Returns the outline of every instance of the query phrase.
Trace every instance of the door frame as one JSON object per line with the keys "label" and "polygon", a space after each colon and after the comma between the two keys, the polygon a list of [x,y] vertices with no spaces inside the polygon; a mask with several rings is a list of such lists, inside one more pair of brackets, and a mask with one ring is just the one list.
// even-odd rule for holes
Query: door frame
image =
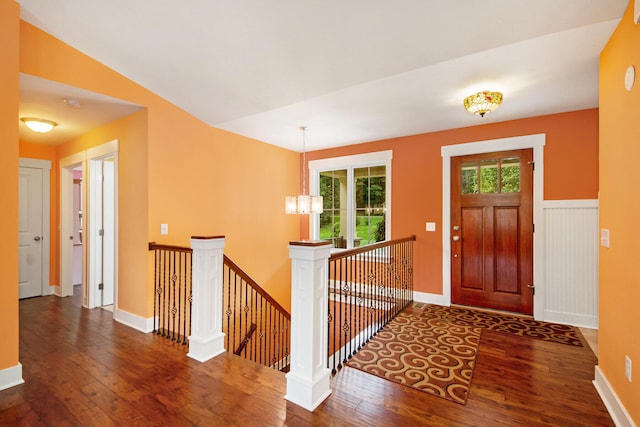
{"label": "door frame", "polygon": [[543,263],[544,233],[543,191],[544,187],[544,146],[546,142],[546,134],[529,135],[441,146],[442,163],[442,254],[443,266],[442,275],[443,279],[442,298],[441,304],[451,306],[451,226],[450,222],[451,208],[451,158],[466,155],[533,148],[533,159],[535,166],[533,181],[533,219],[536,231],[533,236],[533,283],[535,287],[533,315],[535,319],[542,319],[544,312],[544,267]]}
{"label": "door frame", "polygon": [[97,252],[95,233],[96,231],[91,223],[91,219],[96,212],[92,212],[91,208],[95,206],[95,201],[91,189],[95,184],[93,178],[96,172],[93,168],[95,161],[113,158],[114,165],[113,190],[114,213],[113,258],[113,280],[114,316],[118,308],[117,298],[118,292],[118,185],[118,154],[119,142],[117,139],[92,148],[86,151],[88,186],[87,205],[88,211],[85,217],[87,220],[86,233],[88,245],[87,263],[89,267],[87,273],[87,292],[85,293],[88,297],[86,304],[87,308],[93,308],[100,307],[98,300],[98,290],[93,288],[92,283],[96,282],[95,277],[92,276],[92,270],[91,265],[97,261],[93,254]]}
{"label": "door frame", "polygon": [[20,157],[19,160],[19,167],[24,167],[38,169],[42,169],[42,240],[44,244],[42,246],[42,268],[41,281],[42,295],[50,295],[54,293],[54,288],[50,283],[50,224],[50,172],[52,164],[51,160],[46,160]]}
{"label": "door frame", "polygon": [[[61,159],[59,163],[60,169],[60,257],[61,287],[60,296],[73,296],[72,270],[72,251],[64,249],[68,247],[68,237],[73,231],[73,214],[72,210],[73,182],[72,168],[82,165],[83,177],[88,178],[90,174],[90,161],[112,156],[114,160],[114,207],[115,211],[114,226],[115,230],[114,237],[114,316],[118,306],[118,208],[118,155],[119,143],[117,139]],[[82,305],[88,308],[96,308],[95,294],[89,288],[90,265],[88,261],[93,253],[91,243],[93,239],[90,233],[91,228],[90,219],[90,201],[92,196],[89,183],[83,186],[83,207],[84,229],[83,250],[83,274]]]}
{"label": "door frame", "polygon": [[[79,166],[82,168],[83,178],[86,172],[86,153],[83,151],[61,159],[59,163],[60,173],[59,177],[60,181],[60,291],[59,296],[64,297],[73,295],[73,242],[69,243],[69,236],[73,235],[74,224],[73,199],[73,169]],[[86,233],[83,239],[82,248],[83,257],[82,262],[82,280],[83,288],[86,281],[85,251]],[[82,207],[83,215],[86,216],[86,186],[83,186]]]}

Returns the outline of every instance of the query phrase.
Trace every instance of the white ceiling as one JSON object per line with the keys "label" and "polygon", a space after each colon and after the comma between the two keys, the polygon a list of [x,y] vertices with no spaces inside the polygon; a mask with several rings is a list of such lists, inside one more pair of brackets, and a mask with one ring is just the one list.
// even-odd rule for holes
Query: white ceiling
{"label": "white ceiling", "polygon": [[38,133],[29,130],[24,123],[20,122],[19,132],[20,140],[29,142],[53,145],[64,143],[99,126],[106,124],[137,111],[142,107],[121,101],[113,98],[26,74],[20,74],[20,104],[19,113],[20,117],[30,117],[43,118],[53,121],[58,124],[52,132],[46,134]]}
{"label": "white ceiling", "polygon": [[[502,0],[326,0],[322,1],[300,0],[192,0],[186,3],[175,0],[65,0],[61,1],[19,0],[22,18],[110,67],[213,126],[294,150],[301,151],[300,125],[307,125],[307,150],[311,150],[486,123],[596,107],[598,103],[598,56],[622,15],[629,0],[548,0],[526,1]],[[497,89],[505,93],[502,107],[482,118],[467,113],[462,106],[462,99],[474,91]]]}

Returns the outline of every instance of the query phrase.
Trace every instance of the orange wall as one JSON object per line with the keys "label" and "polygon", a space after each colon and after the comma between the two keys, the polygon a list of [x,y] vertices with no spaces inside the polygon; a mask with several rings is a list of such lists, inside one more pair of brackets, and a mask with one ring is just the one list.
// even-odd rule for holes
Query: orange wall
{"label": "orange wall", "polygon": [[[640,179],[640,170],[637,159],[640,155],[640,122],[637,117],[640,110],[640,25],[634,25],[632,16],[633,2],[630,2],[627,12],[601,54],[600,69],[600,182],[601,199],[600,206],[600,226],[610,230],[610,248],[600,248],[599,279],[599,366],[636,424],[640,425],[640,343],[640,321],[637,313],[640,300],[640,279],[636,265],[640,251],[640,230],[637,225],[640,214],[640,199],[637,190]],[[636,66],[636,81],[632,91],[626,92],[624,84],[625,71],[630,64]],[[628,382],[624,375],[625,356],[629,356],[634,363],[633,382]]]}
{"label": "orange wall", "polygon": [[18,117],[19,91],[19,71],[18,62],[19,40],[19,6],[14,1],[0,0],[0,64],[0,85],[2,92],[0,99],[0,178],[1,186],[0,195],[3,205],[0,223],[0,234],[2,241],[0,248],[0,269],[2,276],[0,283],[0,337],[2,337],[2,351],[0,351],[0,371],[17,365],[19,344],[18,329],[18,257],[17,253],[18,241]]}
{"label": "orange wall", "polygon": [[50,276],[48,285],[55,286],[59,286],[59,229],[57,225],[59,222],[59,191],[58,164],[56,154],[56,147],[48,145],[38,144],[20,141],[19,146],[19,156],[22,158],[28,158],[46,160],[51,160],[50,183],[50,240],[49,244],[50,248]]}
{"label": "orange wall", "polygon": [[146,218],[147,214],[146,175],[147,110],[143,109],[131,115],[95,129],[77,138],[57,147],[57,154],[60,159],[117,139],[119,144],[118,159],[118,245],[118,286],[119,308],[129,312],[136,312],[135,301],[146,301],[150,287],[143,285],[147,283],[147,233],[145,228],[138,226],[138,221],[130,220]]}
{"label": "orange wall", "polygon": [[[146,129],[140,137],[120,149],[120,202],[129,201],[135,208],[120,214],[120,232],[131,232],[129,244],[125,249],[121,235],[119,248],[122,262],[119,267],[133,283],[119,285],[119,303],[121,308],[144,317],[151,317],[152,303],[147,263],[140,265],[139,260],[148,258],[147,243],[153,241],[170,244],[188,245],[190,235],[225,235],[227,239],[226,253],[285,307],[290,307],[290,265],[287,246],[289,241],[299,239],[298,217],[283,215],[284,196],[297,192],[299,179],[298,162],[300,157],[296,153],[213,128],[145,89],[27,23],[20,22],[20,71],[44,78],[115,97],[146,107]],[[59,159],[83,147],[77,140],[68,153],[57,152]],[[159,236],[160,223],[169,223],[169,236]]]}
{"label": "orange wall", "polygon": [[[442,167],[441,146],[540,133],[546,133],[546,144],[544,148],[544,200],[581,199],[598,199],[598,109],[592,109],[575,112],[551,115],[417,135],[306,153],[307,160],[311,160],[385,150],[393,150],[392,173],[392,232],[394,238],[404,237],[414,234],[418,237],[415,246],[415,291],[442,294],[442,237],[440,228],[442,223]],[[438,232],[425,232],[426,221],[436,221]],[[307,236],[307,228],[300,232]]]}

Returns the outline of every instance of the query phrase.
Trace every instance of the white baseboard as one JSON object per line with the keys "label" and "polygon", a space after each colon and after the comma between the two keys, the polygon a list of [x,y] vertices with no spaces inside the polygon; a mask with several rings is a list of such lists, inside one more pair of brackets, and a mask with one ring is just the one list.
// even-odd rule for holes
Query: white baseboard
{"label": "white baseboard", "polygon": [[617,427],[636,427],[636,425],[606,378],[597,364],[595,367],[595,377],[593,383],[614,422]]}
{"label": "white baseboard", "polygon": [[593,316],[570,313],[558,312],[546,310],[543,313],[543,321],[566,324],[578,327],[584,327],[594,329],[598,329],[599,325],[598,318],[597,316]]}
{"label": "white baseboard", "polygon": [[19,362],[17,365],[7,368],[0,370],[0,390],[4,390],[15,386],[24,383],[22,376],[22,366]]}
{"label": "white baseboard", "polygon": [[154,318],[145,318],[123,310],[119,309],[114,311],[114,319],[118,322],[133,328],[140,331],[144,333],[148,333],[153,331],[154,323]]}
{"label": "white baseboard", "polygon": [[445,299],[444,295],[427,293],[415,291],[414,290],[413,295],[414,301],[423,303],[434,304],[444,306],[450,306]]}

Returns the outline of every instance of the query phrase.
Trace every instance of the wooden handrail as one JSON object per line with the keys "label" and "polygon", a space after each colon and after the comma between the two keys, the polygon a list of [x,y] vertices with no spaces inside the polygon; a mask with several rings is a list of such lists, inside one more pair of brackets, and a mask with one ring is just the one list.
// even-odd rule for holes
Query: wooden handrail
{"label": "wooden handrail", "polygon": [[348,257],[354,255],[389,246],[400,243],[416,240],[416,235],[411,235],[411,236],[394,240],[384,241],[360,247],[342,251],[336,252],[331,254],[329,259],[332,261],[335,260]]}
{"label": "wooden handrail", "polygon": [[[245,272],[236,264],[224,254],[224,263],[253,288],[268,302],[275,307],[278,311],[282,312],[285,317],[290,321],[290,313],[285,309],[276,301]],[[148,242],[149,250],[168,250],[191,253],[192,249],[188,247],[162,244],[158,244],[154,242]]]}
{"label": "wooden handrail", "polygon": [[223,257],[224,263],[254,289],[268,302],[276,308],[280,312],[284,315],[287,320],[291,319],[290,313],[285,309],[262,288],[245,272],[238,266],[229,258],[225,254]]}
{"label": "wooden handrail", "polygon": [[162,244],[158,244],[155,242],[149,242],[148,245],[148,250],[169,250],[174,251],[191,253],[192,249],[188,247],[170,245]]}

